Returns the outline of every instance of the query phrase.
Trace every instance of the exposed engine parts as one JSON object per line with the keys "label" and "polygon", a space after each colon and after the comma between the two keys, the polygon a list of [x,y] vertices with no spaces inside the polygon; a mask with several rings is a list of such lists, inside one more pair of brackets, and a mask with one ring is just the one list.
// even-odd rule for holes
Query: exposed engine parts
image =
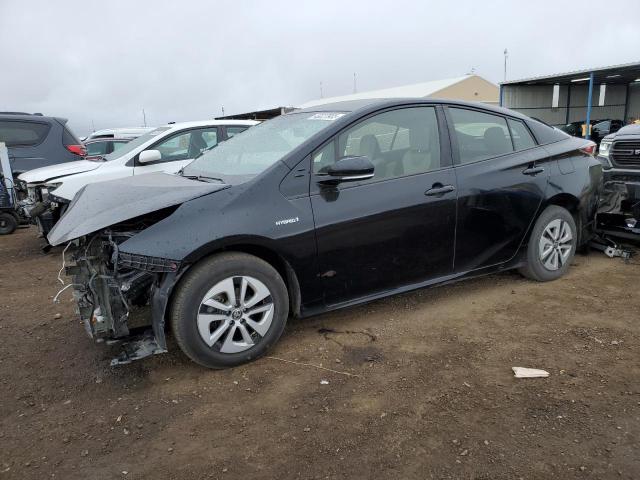
{"label": "exposed engine parts", "polygon": [[[169,272],[174,281],[178,263],[162,259],[133,258],[119,253],[118,245],[135,234],[137,231],[124,231],[106,230],[88,237],[83,237],[70,243],[64,253],[74,264],[66,265],[67,257],[63,261],[64,272],[71,278],[78,312],[89,336],[98,342],[123,344],[123,351],[112,363],[117,364],[128,363],[132,360],[167,351],[164,333],[164,312],[168,298],[164,272]],[[148,316],[150,310],[157,314]]]}

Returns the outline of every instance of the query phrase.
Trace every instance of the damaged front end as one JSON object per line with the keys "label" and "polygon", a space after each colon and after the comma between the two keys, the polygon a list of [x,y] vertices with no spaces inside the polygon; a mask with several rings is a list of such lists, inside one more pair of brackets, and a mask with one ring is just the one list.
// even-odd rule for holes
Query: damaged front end
{"label": "damaged front end", "polygon": [[151,355],[167,352],[164,325],[165,312],[171,290],[177,279],[181,264],[176,261],[119,252],[119,245],[139,232],[141,228],[131,230],[124,227],[107,229],[71,242],[69,255],[74,264],[64,267],[66,274],[71,277],[78,313],[89,336],[98,342],[123,345],[123,350],[120,355],[112,360],[112,365],[123,364]]}
{"label": "damaged front end", "polygon": [[605,180],[597,216],[597,227],[599,231],[605,234],[621,238],[640,241],[640,175],[617,173],[605,174]]}

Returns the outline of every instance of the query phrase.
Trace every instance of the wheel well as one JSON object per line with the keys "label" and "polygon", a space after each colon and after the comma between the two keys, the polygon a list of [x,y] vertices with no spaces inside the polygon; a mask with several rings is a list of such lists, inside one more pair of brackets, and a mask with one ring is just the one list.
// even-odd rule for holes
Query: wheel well
{"label": "wheel well", "polygon": [[570,194],[565,193],[561,193],[551,198],[546,202],[546,206],[553,205],[559,206],[564,208],[570,212],[577,221],[577,216],[579,208],[579,200],[574,196]]}
{"label": "wheel well", "polygon": [[566,209],[573,217],[575,222],[578,235],[578,246],[582,243],[583,234],[582,227],[582,220],[579,214],[580,202],[578,198],[568,193],[562,193],[556,195],[548,200],[545,206],[555,205]]}
{"label": "wheel well", "polygon": [[[294,316],[299,316],[301,305],[301,294],[298,280],[294,270],[290,265],[282,256],[270,249],[262,246],[247,244],[234,245],[226,246],[210,253],[206,257],[223,252],[240,252],[249,254],[257,257],[269,263],[280,275],[285,283],[289,295],[290,313]],[[200,262],[204,257],[198,259],[196,263]]]}

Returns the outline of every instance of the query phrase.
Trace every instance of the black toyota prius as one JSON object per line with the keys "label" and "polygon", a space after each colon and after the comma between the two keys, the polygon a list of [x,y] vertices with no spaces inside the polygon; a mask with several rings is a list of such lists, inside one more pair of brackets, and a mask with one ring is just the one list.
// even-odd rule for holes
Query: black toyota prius
{"label": "black toyota prius", "polygon": [[566,273],[576,250],[590,238],[601,180],[601,164],[593,157],[595,145],[512,111],[485,105],[433,99],[397,99],[336,103],[290,113],[253,127],[199,157],[176,175],[158,173],[87,185],[75,198],[68,211],[48,236],[51,245],[66,244],[67,272],[71,277],[79,311],[90,336],[99,341],[121,341],[124,347],[115,364],[166,351],[165,331],[172,331],[178,345],[195,363],[214,368],[234,366],[262,356],[280,337],[290,316],[304,317],[427,286],[514,268],[533,281],[553,281]]}

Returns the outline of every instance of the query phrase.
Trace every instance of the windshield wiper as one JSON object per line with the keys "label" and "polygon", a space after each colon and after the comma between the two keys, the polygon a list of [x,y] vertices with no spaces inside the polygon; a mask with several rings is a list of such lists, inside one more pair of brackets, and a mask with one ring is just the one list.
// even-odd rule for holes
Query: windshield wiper
{"label": "windshield wiper", "polygon": [[221,182],[219,183],[225,184],[225,181],[221,178],[202,175],[184,175],[184,174],[181,169],[178,173],[185,178],[193,179],[194,180],[207,182],[211,180]]}

